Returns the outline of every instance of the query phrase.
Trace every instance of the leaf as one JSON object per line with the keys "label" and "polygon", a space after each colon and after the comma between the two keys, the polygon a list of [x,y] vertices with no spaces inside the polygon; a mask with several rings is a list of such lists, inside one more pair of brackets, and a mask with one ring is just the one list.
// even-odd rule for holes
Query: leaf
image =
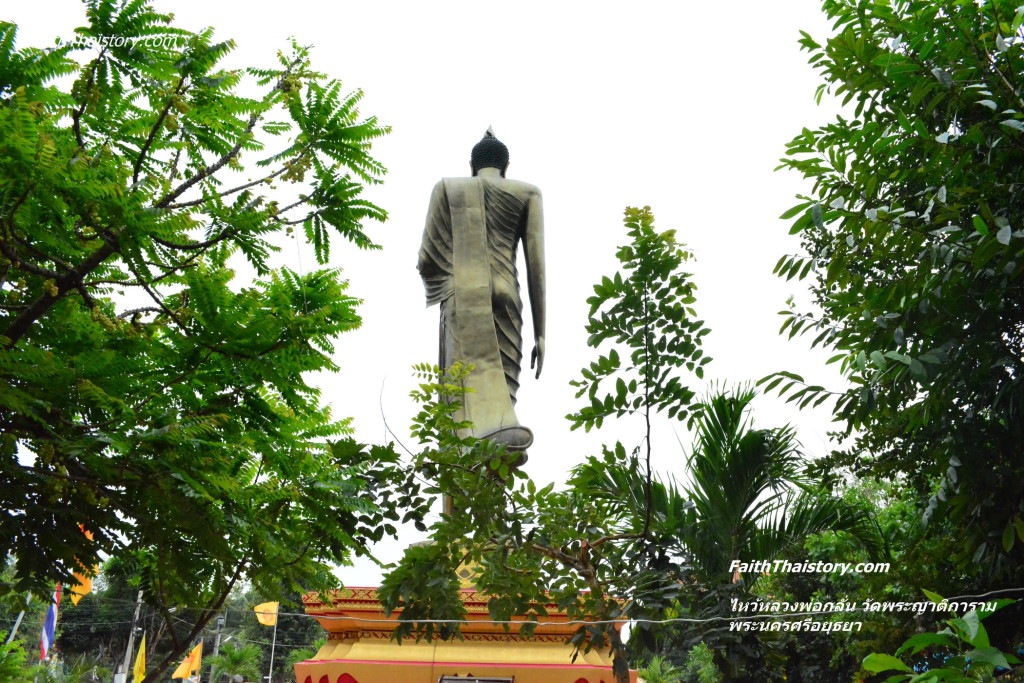
{"label": "leaf", "polygon": [[[953,572],[968,574],[1006,559],[1005,545],[1019,552],[1024,532],[1005,530],[1019,503],[1010,491],[974,473],[1000,471],[999,481],[1024,481],[1024,462],[1006,459],[1003,444],[1019,442],[1020,406],[1015,394],[1018,353],[1006,351],[1006,335],[1016,338],[1024,323],[1019,303],[1024,229],[1016,188],[1024,187],[1024,164],[1019,163],[1024,117],[1014,85],[1023,55],[1024,7],[968,0],[940,3],[867,0],[824,3],[834,28],[825,45],[810,51],[820,80],[816,95],[834,94],[844,112],[822,124],[795,130],[779,167],[797,171],[821,205],[818,221],[808,213],[793,217],[798,240],[778,268],[779,276],[795,278],[803,264],[813,259],[808,303],[793,307],[782,332],[789,335],[800,320],[814,320],[815,332],[838,358],[849,385],[832,410],[841,434],[859,444],[827,456],[821,471],[848,466],[872,480],[922,482],[936,474],[946,486],[920,502],[922,516],[946,515],[941,533]],[[790,396],[801,389],[782,380],[774,386]],[[924,584],[940,585],[938,574],[929,566]],[[971,454],[970,462],[957,467],[951,454]],[[978,506],[1005,511],[1004,515],[980,515]],[[918,502],[897,496],[909,514]],[[846,207],[830,206],[839,197],[846,198]],[[850,160],[845,173],[837,159]],[[883,372],[876,349],[888,364]],[[873,454],[862,459],[854,451]]]}
{"label": "leaf", "polygon": [[936,645],[953,648],[957,647],[957,640],[952,636],[947,634],[933,633],[921,633],[913,636],[907,639],[899,649],[898,654],[910,650],[911,654],[916,654],[923,649],[930,646]]}
{"label": "leaf", "polygon": [[878,673],[893,670],[912,672],[912,669],[894,656],[882,653],[874,653],[866,657],[862,663],[862,667],[869,672]]}
{"label": "leaf", "polygon": [[806,210],[809,205],[809,202],[803,202],[784,212],[779,218],[785,220],[792,218],[798,214]]}
{"label": "leaf", "polygon": [[976,648],[966,653],[964,657],[971,662],[980,662],[1005,669],[1010,669],[1011,667],[1005,656],[1001,651],[994,647],[990,647]]}
{"label": "leaf", "polygon": [[1002,226],[999,230],[996,235],[996,239],[1000,244],[1007,245],[1010,243],[1011,236],[1012,232],[1009,224],[1007,224]]}
{"label": "leaf", "polygon": [[976,215],[972,217],[972,222],[976,230],[983,235],[988,235],[989,231],[988,227],[986,223],[981,216]]}
{"label": "leaf", "polygon": [[820,203],[815,202],[811,208],[811,217],[815,226],[819,229],[824,229],[824,224],[822,210]]}
{"label": "leaf", "polygon": [[[271,179],[282,176],[302,153],[314,156],[300,196],[358,246],[362,221],[383,218],[380,208],[357,197],[365,184],[378,181],[384,169],[370,156],[370,141],[387,130],[344,110],[358,101],[332,95],[340,85],[326,87],[322,108],[304,97],[311,80],[328,80],[313,69],[302,47],[281,51],[286,69],[241,86],[246,64],[235,71],[222,61],[234,44],[212,41],[213,28],[194,33],[176,27],[146,0],[90,0],[81,34],[104,46],[91,52],[76,84],[66,48],[13,50],[6,24],[0,25],[0,195],[19,197],[16,220],[5,198],[0,214],[17,232],[31,224],[33,247],[1,267],[0,318],[11,312],[9,276],[22,277],[21,266],[31,269],[26,287],[64,297],[35,315],[29,329],[0,345],[0,451],[7,462],[9,443],[37,450],[40,439],[59,444],[82,486],[71,489],[47,472],[32,481],[1,464],[0,473],[19,499],[1,493],[3,508],[18,518],[0,531],[17,556],[20,587],[47,593],[77,561],[91,567],[102,554],[139,564],[139,588],[166,606],[192,604],[203,610],[222,603],[230,587],[226,580],[245,557],[261,557],[246,577],[255,589],[326,588],[331,563],[359,552],[391,528],[382,520],[397,516],[400,471],[391,448],[333,447],[350,429],[347,420],[331,418],[313,377],[338,368],[331,359],[335,337],[358,326],[355,304],[335,269],[295,274],[267,262],[290,224],[305,224],[303,204],[279,217]],[[77,274],[79,289],[56,292],[35,272],[47,252]],[[303,134],[296,141],[264,135],[284,130],[264,120],[273,109]],[[155,308],[134,311],[119,289],[144,288]],[[234,282],[234,254],[246,259],[246,282]],[[304,237],[324,256],[325,235]],[[303,92],[283,107],[283,86]],[[255,156],[269,144],[266,174]],[[181,529],[180,539],[169,539],[160,527]],[[94,532],[94,543],[83,540],[80,522]],[[212,611],[191,622],[202,630]],[[238,176],[254,176],[239,188]]]}
{"label": "leaf", "polygon": [[953,77],[946,71],[938,67],[932,69],[932,73],[935,77],[945,88],[950,89],[954,85]]}
{"label": "leaf", "polygon": [[[947,621],[958,633],[961,638],[972,645],[988,646],[987,636],[976,612],[970,611],[960,618],[955,618]],[[982,640],[985,642],[974,642],[977,640]]]}
{"label": "leaf", "polygon": [[1014,526],[1011,524],[1007,524],[1004,529],[1002,535],[1002,548],[1008,553],[1012,550],[1015,540]]}

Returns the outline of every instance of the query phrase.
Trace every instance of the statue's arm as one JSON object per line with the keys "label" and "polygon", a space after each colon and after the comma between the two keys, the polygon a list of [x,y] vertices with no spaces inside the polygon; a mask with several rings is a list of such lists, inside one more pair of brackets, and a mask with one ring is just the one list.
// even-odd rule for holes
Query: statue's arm
{"label": "statue's arm", "polygon": [[534,190],[531,194],[528,202],[527,219],[523,237],[525,257],[527,268],[528,286],[535,338],[535,345],[531,357],[531,368],[536,368],[536,377],[540,376],[543,365],[544,353],[546,303],[545,264],[542,200],[540,190]]}

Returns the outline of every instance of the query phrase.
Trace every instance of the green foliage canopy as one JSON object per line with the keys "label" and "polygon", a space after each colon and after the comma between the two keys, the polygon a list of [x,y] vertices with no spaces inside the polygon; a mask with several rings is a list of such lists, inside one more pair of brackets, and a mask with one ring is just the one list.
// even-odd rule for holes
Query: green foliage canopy
{"label": "green foliage canopy", "polygon": [[587,327],[589,347],[609,349],[581,371],[582,378],[570,383],[578,388],[577,397],[586,397],[590,404],[567,416],[574,429],[600,427],[606,417],[663,411],[671,418],[686,419],[695,393],[683,382],[682,371],[692,372],[697,378],[703,378],[704,368],[711,360],[701,348],[702,338],[710,332],[693,308],[696,298],[696,285],[682,266],[693,258],[693,254],[677,241],[675,229],[657,233],[650,207],[639,209],[630,207],[625,210],[625,224],[630,243],[619,248],[616,254],[623,268],[594,286],[594,294],[587,301],[590,307]]}
{"label": "green foliage canopy", "polygon": [[885,478],[904,473],[920,492],[931,495],[928,517],[941,511],[954,517],[962,533],[958,562],[983,568],[989,576],[1018,581],[1024,564],[1024,419],[1024,232],[1024,81],[1024,12],[1010,1],[973,2],[825,0],[822,8],[835,25],[835,35],[822,45],[805,33],[800,42],[824,80],[817,92],[841,97],[848,111],[829,124],[802,132],[789,143],[784,164],[813,182],[813,191],[783,215],[800,238],[803,252],[781,258],[775,270],[781,276],[809,281],[815,308],[784,311],[783,332],[814,335],[813,344],[832,348],[850,388],[834,393],[787,372],[763,380],[803,406],[836,397],[835,414],[858,439],[855,447],[823,462],[825,469],[844,464]]}
{"label": "green foliage canopy", "polygon": [[[272,266],[275,242],[298,228],[325,264],[332,232],[362,248],[377,248],[361,228],[365,220],[385,220],[385,212],[359,196],[365,184],[378,183],[385,169],[369,154],[371,142],[389,130],[358,112],[361,92],[343,93],[341,84],[312,70],[308,50],[294,43],[272,68],[225,69],[219,64],[234,44],[175,27],[144,1],[87,0],[87,22],[72,40],[48,49],[16,48],[16,26],[0,23],[0,551],[17,559],[17,587],[45,595],[55,580],[73,584],[72,571],[97,565],[100,553],[141,558],[143,586],[150,604],[219,607],[233,584],[244,578],[266,595],[327,585],[330,566],[390,530],[374,500],[389,480],[385,470],[397,458],[389,448],[366,449],[345,439],[348,421],[332,418],[304,373],[334,370],[332,338],[359,326],[355,300],[334,268],[301,273]],[[234,285],[232,264],[243,259],[259,278],[247,286]],[[186,633],[171,632],[177,657],[213,611]],[[294,196],[286,202],[271,198],[277,183],[287,184]]]}

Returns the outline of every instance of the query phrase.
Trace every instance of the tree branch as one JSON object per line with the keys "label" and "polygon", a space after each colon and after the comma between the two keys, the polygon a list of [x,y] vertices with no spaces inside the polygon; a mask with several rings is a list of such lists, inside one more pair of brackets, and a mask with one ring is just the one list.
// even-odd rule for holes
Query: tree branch
{"label": "tree branch", "polygon": [[[194,185],[217,172],[230,161],[236,157],[258,121],[266,111],[266,109],[259,109],[251,115],[243,132],[239,135],[238,140],[232,149],[215,162],[181,184],[156,204],[154,208],[168,208],[174,200]],[[285,79],[291,75],[292,71],[301,61],[302,57],[297,57],[289,65],[277,82],[271,92],[282,88]]]}
{"label": "tree branch", "polygon": [[606,543],[611,541],[626,540],[634,540],[643,538],[645,534],[625,533],[620,534],[608,535],[588,543],[591,548],[597,548]]}
{"label": "tree branch", "polygon": [[203,242],[199,242],[188,244],[180,244],[168,241],[158,237],[152,236],[153,241],[161,245],[171,249],[187,251],[205,249],[233,236],[238,233],[230,229],[226,229],[217,236]]}
{"label": "tree branch", "polygon": [[173,105],[173,99],[180,94],[185,82],[185,77],[180,77],[174,92],[168,99],[163,109],[160,113],[146,140],[141,149],[133,168],[132,182],[134,186],[138,181],[138,177],[147,154]]}
{"label": "tree branch", "polygon": [[[3,343],[3,349],[12,349],[29,330],[33,324],[49,310],[60,297],[51,295],[44,292],[20,314],[11,323],[3,333],[6,339]],[[117,248],[109,242],[105,243],[95,250],[75,268],[59,276],[55,283],[59,292],[63,292],[77,285],[85,275],[92,271],[110,256],[116,252]]]}
{"label": "tree branch", "polygon": [[177,661],[185,652],[190,644],[195,640],[215,615],[223,606],[226,599],[234,586],[238,581],[249,561],[243,559],[238,565],[234,574],[222,591],[214,604],[204,610],[202,615],[184,640],[184,647],[176,637],[175,628],[171,628],[172,637],[176,642],[175,646],[169,654],[159,663],[155,669],[149,672],[143,680],[143,683],[152,683],[160,678],[173,662]]}
{"label": "tree branch", "polygon": [[90,69],[90,74],[84,89],[83,98],[81,105],[72,115],[73,128],[76,141],[80,149],[85,149],[84,140],[82,135],[81,120],[88,103],[88,91],[93,87],[96,70],[96,64],[103,57],[108,47],[104,46],[100,51],[99,55],[92,61]]}
{"label": "tree branch", "polygon": [[[166,269],[163,274],[148,281],[149,285],[163,280],[180,271],[193,266],[201,254],[193,254],[184,261],[176,265]],[[102,284],[109,284],[123,286],[144,286],[144,281],[139,281],[107,279],[103,280],[92,280],[82,283],[89,287]],[[163,268],[164,266],[158,263],[150,263],[148,264]]]}
{"label": "tree branch", "polygon": [[[217,197],[224,197],[268,181],[277,177],[285,172],[288,168],[284,167],[264,177],[222,192],[217,193]],[[199,205],[208,200],[205,197],[190,201],[169,205],[164,208],[171,209],[175,209],[186,208]]]}
{"label": "tree branch", "polygon": [[16,268],[50,279],[56,280],[61,275],[56,272],[23,260],[16,250],[15,251],[7,240],[0,243],[0,251],[11,263]]}

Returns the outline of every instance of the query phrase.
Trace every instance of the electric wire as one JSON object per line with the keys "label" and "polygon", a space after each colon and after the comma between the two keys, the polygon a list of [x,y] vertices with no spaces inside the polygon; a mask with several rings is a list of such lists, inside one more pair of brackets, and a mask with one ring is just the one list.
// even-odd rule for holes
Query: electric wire
{"label": "electric wire", "polygon": [[[562,621],[475,619],[471,621],[463,619],[415,619],[404,622],[421,625],[430,624],[444,625],[469,624],[479,624],[538,627],[575,625],[586,626],[637,624],[661,625],[679,623],[692,624],[773,619],[783,619],[813,616],[819,617],[840,614],[852,615],[864,613],[886,613],[882,611],[862,608],[825,611],[778,612],[708,617],[676,617],[661,619],[638,618],[599,620],[578,619]],[[378,619],[340,615],[313,615],[303,612],[291,612],[279,611],[277,615],[327,621],[346,621],[370,624],[402,624],[402,619]],[[956,596],[945,600],[950,603],[960,602],[1010,594],[1024,594],[1024,588],[1008,588],[991,591],[977,595]],[[219,610],[196,607],[182,607],[178,609],[200,612],[216,611],[225,614],[250,614],[250,608],[223,608]],[[106,621],[74,622],[75,626],[123,625],[129,621]],[[98,596],[92,596],[97,601],[133,603],[134,601]],[[260,644],[268,644],[261,641],[252,641],[234,636],[240,640]],[[173,619],[185,624],[189,623],[174,614]],[[0,620],[6,622],[14,620]]]}

